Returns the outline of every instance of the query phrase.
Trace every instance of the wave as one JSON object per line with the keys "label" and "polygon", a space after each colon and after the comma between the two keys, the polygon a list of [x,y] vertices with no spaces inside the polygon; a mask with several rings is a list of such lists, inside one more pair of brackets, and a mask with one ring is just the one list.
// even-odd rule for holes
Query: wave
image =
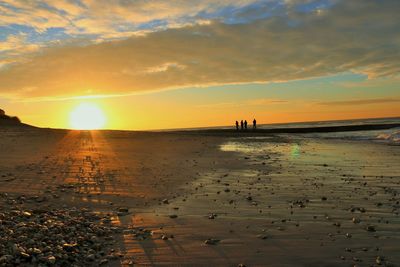
{"label": "wave", "polygon": [[316,133],[304,134],[303,136],[307,138],[335,139],[338,139],[352,141],[369,141],[383,143],[391,144],[400,145],[400,128],[393,128],[395,129],[381,130],[363,131],[345,132],[323,133]]}
{"label": "wave", "polygon": [[385,140],[391,143],[396,143],[400,144],[400,130],[395,131],[390,133],[383,133],[378,135],[377,138],[379,140]]}

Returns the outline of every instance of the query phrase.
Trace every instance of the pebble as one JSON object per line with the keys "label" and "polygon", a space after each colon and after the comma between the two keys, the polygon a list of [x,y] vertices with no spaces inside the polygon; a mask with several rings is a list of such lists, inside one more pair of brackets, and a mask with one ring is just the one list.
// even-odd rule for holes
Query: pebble
{"label": "pebble", "polygon": [[128,213],[129,211],[129,209],[125,207],[120,207],[118,210],[118,212],[123,213]]}
{"label": "pebble", "polygon": [[210,238],[204,241],[204,243],[208,245],[215,245],[219,243],[221,241],[218,239],[214,239]]}
{"label": "pebble", "polygon": [[375,226],[371,225],[368,225],[366,228],[367,231],[370,232],[375,232],[376,230]]}
{"label": "pebble", "polygon": [[215,219],[217,216],[218,215],[213,213],[209,215],[208,218],[209,219]]}
{"label": "pebble", "polygon": [[51,264],[51,265],[55,264],[56,260],[57,259],[53,256],[49,256],[48,258],[47,256],[47,263]]}
{"label": "pebble", "polygon": [[268,238],[268,236],[266,235],[261,235],[263,234],[257,236],[257,237],[264,240]]}
{"label": "pebble", "polygon": [[86,209],[68,208],[51,209],[45,210],[39,209],[19,211],[16,207],[9,210],[2,210],[0,214],[0,266],[47,266],[51,265],[64,266],[80,266],[87,261],[100,263],[105,257],[104,249],[111,244],[106,238],[122,232],[122,228],[103,223],[103,219],[107,216],[100,216]]}

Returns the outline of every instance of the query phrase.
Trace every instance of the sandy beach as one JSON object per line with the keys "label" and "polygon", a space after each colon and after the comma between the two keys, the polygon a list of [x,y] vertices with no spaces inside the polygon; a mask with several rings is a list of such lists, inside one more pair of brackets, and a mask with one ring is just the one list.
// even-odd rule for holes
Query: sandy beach
{"label": "sandy beach", "polygon": [[[0,206],[3,214],[1,232],[8,235],[5,215],[29,213],[23,231],[29,231],[29,216],[50,211],[67,212],[72,219],[73,212],[82,211],[80,216],[108,234],[99,236],[102,249],[79,248],[79,239],[74,245],[77,253],[82,253],[81,262],[72,264],[84,266],[172,265],[181,266],[398,266],[400,262],[399,246],[400,240],[399,224],[400,156],[399,146],[371,142],[304,138],[298,135],[246,134],[189,132],[74,131],[12,127],[2,129],[0,143]],[[17,258],[20,265],[68,265],[67,253],[71,242],[65,240],[58,252],[52,251],[51,239],[41,243],[28,245],[22,250],[18,247],[14,258],[3,258],[1,264],[8,267]],[[4,242],[1,249],[10,251]],[[13,228],[22,227],[14,223]]]}

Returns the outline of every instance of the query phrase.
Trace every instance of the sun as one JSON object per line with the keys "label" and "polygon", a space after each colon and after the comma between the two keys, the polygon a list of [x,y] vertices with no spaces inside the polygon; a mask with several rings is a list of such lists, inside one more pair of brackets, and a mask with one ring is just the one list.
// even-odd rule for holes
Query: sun
{"label": "sun", "polygon": [[70,124],[73,129],[82,130],[88,130],[101,129],[104,127],[106,120],[105,116],[100,107],[95,104],[91,103],[81,103],[72,110],[70,114]]}

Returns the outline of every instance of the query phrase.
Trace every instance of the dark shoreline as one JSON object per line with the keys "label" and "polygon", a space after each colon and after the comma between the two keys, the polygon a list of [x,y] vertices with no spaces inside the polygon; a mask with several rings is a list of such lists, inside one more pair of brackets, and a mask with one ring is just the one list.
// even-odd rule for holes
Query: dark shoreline
{"label": "dark shoreline", "polygon": [[182,133],[189,134],[187,133],[200,134],[226,134],[230,133],[232,134],[255,135],[270,134],[293,133],[318,133],[339,132],[362,131],[379,130],[383,130],[400,127],[400,123],[392,123],[390,124],[375,124],[353,125],[332,126],[310,127],[282,128],[264,129],[253,129],[241,130],[237,131],[236,129],[215,129],[193,130],[189,130],[167,131],[163,133]]}
{"label": "dark shoreline", "polygon": [[[246,130],[226,129],[195,129],[181,130],[149,131],[121,130],[110,130],[106,129],[102,130],[95,130],[93,131],[108,132],[135,133],[135,134],[148,135],[171,134],[216,135],[230,136],[237,135],[255,136],[259,135],[274,134],[280,134],[291,133],[295,134],[312,133],[346,132],[357,131],[385,130],[400,127],[400,123],[388,123],[384,124],[375,124],[353,125],[330,126],[308,127],[283,128],[259,129],[254,129],[250,128]],[[6,124],[0,123],[0,130],[6,130],[15,129],[25,130],[29,129],[36,130],[49,130],[58,132],[71,131],[68,129],[42,128],[22,123],[14,124]],[[78,131],[89,131],[87,130],[75,130]]]}

